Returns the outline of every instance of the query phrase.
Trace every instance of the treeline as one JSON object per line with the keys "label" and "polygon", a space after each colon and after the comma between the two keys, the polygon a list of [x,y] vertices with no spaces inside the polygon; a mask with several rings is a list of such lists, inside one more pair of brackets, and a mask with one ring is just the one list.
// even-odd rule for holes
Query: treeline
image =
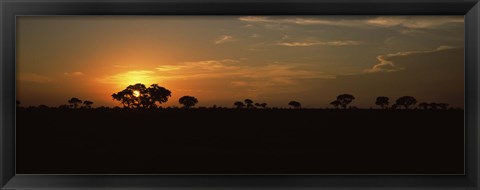
{"label": "treeline", "polygon": [[[161,104],[166,103],[172,95],[171,91],[154,83],[148,87],[140,83],[134,85],[130,85],[123,90],[112,94],[111,96],[114,100],[119,101],[123,108],[130,109],[149,109],[162,108]],[[380,96],[375,99],[374,104],[378,106],[382,109],[406,109],[415,108],[427,110],[428,109],[434,110],[441,109],[446,110],[450,108],[448,103],[422,102],[417,105],[417,100],[411,96],[403,96],[399,98],[390,107],[390,99],[385,96]],[[234,101],[233,106],[238,109],[282,109],[284,108],[272,107],[267,107],[268,104],[264,102],[255,102],[249,98],[242,101]],[[350,94],[342,94],[337,96],[336,100],[330,102],[330,105],[337,109],[358,109],[356,106],[349,106],[356,98]],[[72,97],[67,104],[60,105],[58,108],[69,109],[92,109],[93,101],[85,100],[83,101],[76,97]],[[186,95],[179,98],[178,103],[182,104],[184,109],[188,109],[194,107],[199,102],[197,98],[189,95]],[[300,102],[292,100],[285,104],[292,108],[297,109],[302,109],[302,105]],[[218,109],[224,109],[227,107],[218,107],[214,105],[209,108]],[[36,108],[49,108],[47,105],[40,105]],[[21,103],[17,99],[17,107],[20,107]],[[108,109],[109,107],[102,106],[101,109]],[[170,109],[179,107],[167,107]],[[205,109],[208,107],[198,107]],[[29,108],[34,108],[34,106],[30,106]],[[121,108],[117,106],[116,109]]]}

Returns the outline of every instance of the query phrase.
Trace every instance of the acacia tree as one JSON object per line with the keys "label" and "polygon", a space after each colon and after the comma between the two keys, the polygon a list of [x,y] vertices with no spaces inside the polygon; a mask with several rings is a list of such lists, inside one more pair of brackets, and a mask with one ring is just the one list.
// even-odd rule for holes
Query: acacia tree
{"label": "acacia tree", "polygon": [[256,108],[257,107],[260,107],[264,109],[266,108],[267,104],[268,103],[255,103]]}
{"label": "acacia tree", "polygon": [[383,109],[387,108],[385,107],[388,106],[389,102],[389,98],[384,96],[380,96],[376,98],[376,100],[375,104],[379,106]]}
{"label": "acacia tree", "polygon": [[260,105],[264,110],[266,108],[267,104],[268,103],[261,103]]}
{"label": "acacia tree", "polygon": [[250,99],[245,99],[244,101],[248,109],[249,108],[253,108],[254,106],[253,105],[253,101]]}
{"label": "acacia tree", "polygon": [[349,104],[355,99],[353,95],[347,94],[342,94],[338,96],[337,97],[337,101],[339,101],[341,106],[345,109],[346,109],[348,104]]}
{"label": "acacia tree", "polygon": [[405,109],[409,109],[409,106],[414,105],[418,102],[417,101],[414,97],[408,96],[405,96],[401,97],[396,100],[396,104],[399,106],[404,106]]}
{"label": "acacia tree", "polygon": [[235,103],[234,101],[234,105],[239,109],[245,107],[245,104],[244,103],[240,101],[236,101]]}
{"label": "acacia tree", "polygon": [[145,101],[148,102],[148,106],[151,107],[157,107],[156,104],[158,102],[160,104],[167,102],[169,97],[171,97],[171,91],[165,88],[160,86],[157,84],[152,84],[151,86],[147,88],[148,94],[150,96],[145,97]]}
{"label": "acacia tree", "polygon": [[420,104],[419,102],[418,107],[425,110],[428,109],[429,105],[428,103],[424,102],[421,103]]}
{"label": "acacia tree", "polygon": [[301,107],[301,106],[300,102],[296,101],[291,101],[287,104],[290,106],[291,106],[296,109],[300,109]]}
{"label": "acacia tree", "polygon": [[438,105],[441,109],[446,110],[447,110],[447,109],[449,105],[450,104],[443,103],[439,103]]}
{"label": "acacia tree", "polygon": [[82,103],[84,104],[86,108],[91,108],[91,105],[94,103],[91,101],[86,100]]}
{"label": "acacia tree", "polygon": [[391,107],[392,110],[396,110],[398,107],[398,105],[397,104],[393,104]]}
{"label": "acacia tree", "polygon": [[113,99],[121,102],[124,108],[157,108],[157,103],[160,104],[165,103],[171,95],[171,91],[163,87],[158,86],[157,84],[153,84],[147,88],[144,84],[138,83],[134,85],[130,85],[125,89],[119,92],[112,94]]}
{"label": "acacia tree", "polygon": [[79,99],[75,97],[72,97],[69,101],[68,99],[68,103],[69,103],[71,107],[76,108],[78,108],[78,105],[82,103],[82,100]]}
{"label": "acacia tree", "polygon": [[338,109],[341,103],[337,100],[330,102],[331,105]]}
{"label": "acacia tree", "polygon": [[180,104],[185,105],[183,106],[187,109],[194,106],[194,105],[198,103],[198,101],[195,97],[191,96],[184,96],[180,98],[179,101]]}

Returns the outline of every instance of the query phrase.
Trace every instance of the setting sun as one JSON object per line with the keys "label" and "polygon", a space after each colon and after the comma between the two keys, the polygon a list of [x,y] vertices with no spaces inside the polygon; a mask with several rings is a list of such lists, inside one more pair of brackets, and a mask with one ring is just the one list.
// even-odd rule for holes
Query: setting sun
{"label": "setting sun", "polygon": [[140,96],[140,92],[136,90],[137,91],[133,91],[133,96],[138,97]]}

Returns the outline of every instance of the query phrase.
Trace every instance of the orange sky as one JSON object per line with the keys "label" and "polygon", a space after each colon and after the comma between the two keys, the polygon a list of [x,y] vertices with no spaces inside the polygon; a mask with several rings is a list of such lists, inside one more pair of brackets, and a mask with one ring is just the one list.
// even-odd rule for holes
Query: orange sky
{"label": "orange sky", "polygon": [[340,94],[347,93],[353,94],[357,99],[351,105],[361,107],[375,107],[374,103],[377,96],[389,96],[392,102],[400,96],[408,95],[416,97],[419,102],[445,102],[457,107],[463,107],[463,65],[464,25],[462,16],[278,16],[47,16],[35,17],[18,16],[17,21],[17,96],[24,106],[45,104],[51,106],[66,104],[71,97],[94,101],[93,107],[121,105],[111,99],[111,94],[120,91],[130,84],[141,83],[148,85],[155,83],[172,91],[172,96],[164,106],[179,106],[178,98],[185,95],[196,96],[200,106],[220,106],[233,107],[233,102],[249,98],[257,102],[267,102],[270,106],[287,107],[290,100],[297,100],[305,107],[325,107]]}

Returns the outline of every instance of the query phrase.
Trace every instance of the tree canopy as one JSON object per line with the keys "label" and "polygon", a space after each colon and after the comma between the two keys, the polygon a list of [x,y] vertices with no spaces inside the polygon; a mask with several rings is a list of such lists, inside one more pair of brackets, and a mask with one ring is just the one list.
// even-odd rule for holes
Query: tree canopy
{"label": "tree canopy", "polygon": [[120,101],[125,108],[156,108],[160,104],[167,102],[169,97],[171,97],[171,91],[163,87],[162,87],[157,84],[153,84],[148,87],[140,83],[134,85],[130,85],[125,89],[119,92],[112,94],[112,98],[115,100]]}
{"label": "tree canopy", "polygon": [[83,103],[81,102],[83,101],[75,97],[72,97],[69,101],[68,99],[68,103],[72,106],[70,107],[77,108],[78,108],[79,104]]}
{"label": "tree canopy", "polygon": [[244,103],[240,101],[236,101],[235,103],[234,101],[234,105],[238,108],[242,108],[246,106],[245,105]]}
{"label": "tree canopy", "polygon": [[193,107],[196,103],[197,105],[198,101],[197,98],[196,98],[192,96],[184,96],[180,98],[179,101],[180,104],[184,105],[184,107],[188,109],[188,108]]}
{"label": "tree canopy", "polygon": [[383,108],[387,108],[385,107],[388,106],[389,102],[389,98],[384,96],[381,96],[377,97],[375,104]]}
{"label": "tree canopy", "polygon": [[244,101],[248,109],[249,108],[253,108],[254,107],[253,104],[253,100],[249,99],[245,99]]}
{"label": "tree canopy", "polygon": [[94,102],[86,100],[82,103],[84,104],[86,108],[91,108],[91,106]]}
{"label": "tree canopy", "polygon": [[301,103],[297,101],[291,101],[287,104],[291,106],[292,106],[292,107],[297,109],[301,108]]}
{"label": "tree canopy", "polygon": [[418,102],[417,101],[414,97],[408,96],[403,96],[401,97],[396,100],[396,104],[399,106],[404,106],[405,109],[409,109],[409,106],[414,105]]}
{"label": "tree canopy", "polygon": [[346,109],[348,104],[349,104],[356,98],[352,95],[348,94],[342,94],[338,96],[337,95],[337,100],[344,109]]}

